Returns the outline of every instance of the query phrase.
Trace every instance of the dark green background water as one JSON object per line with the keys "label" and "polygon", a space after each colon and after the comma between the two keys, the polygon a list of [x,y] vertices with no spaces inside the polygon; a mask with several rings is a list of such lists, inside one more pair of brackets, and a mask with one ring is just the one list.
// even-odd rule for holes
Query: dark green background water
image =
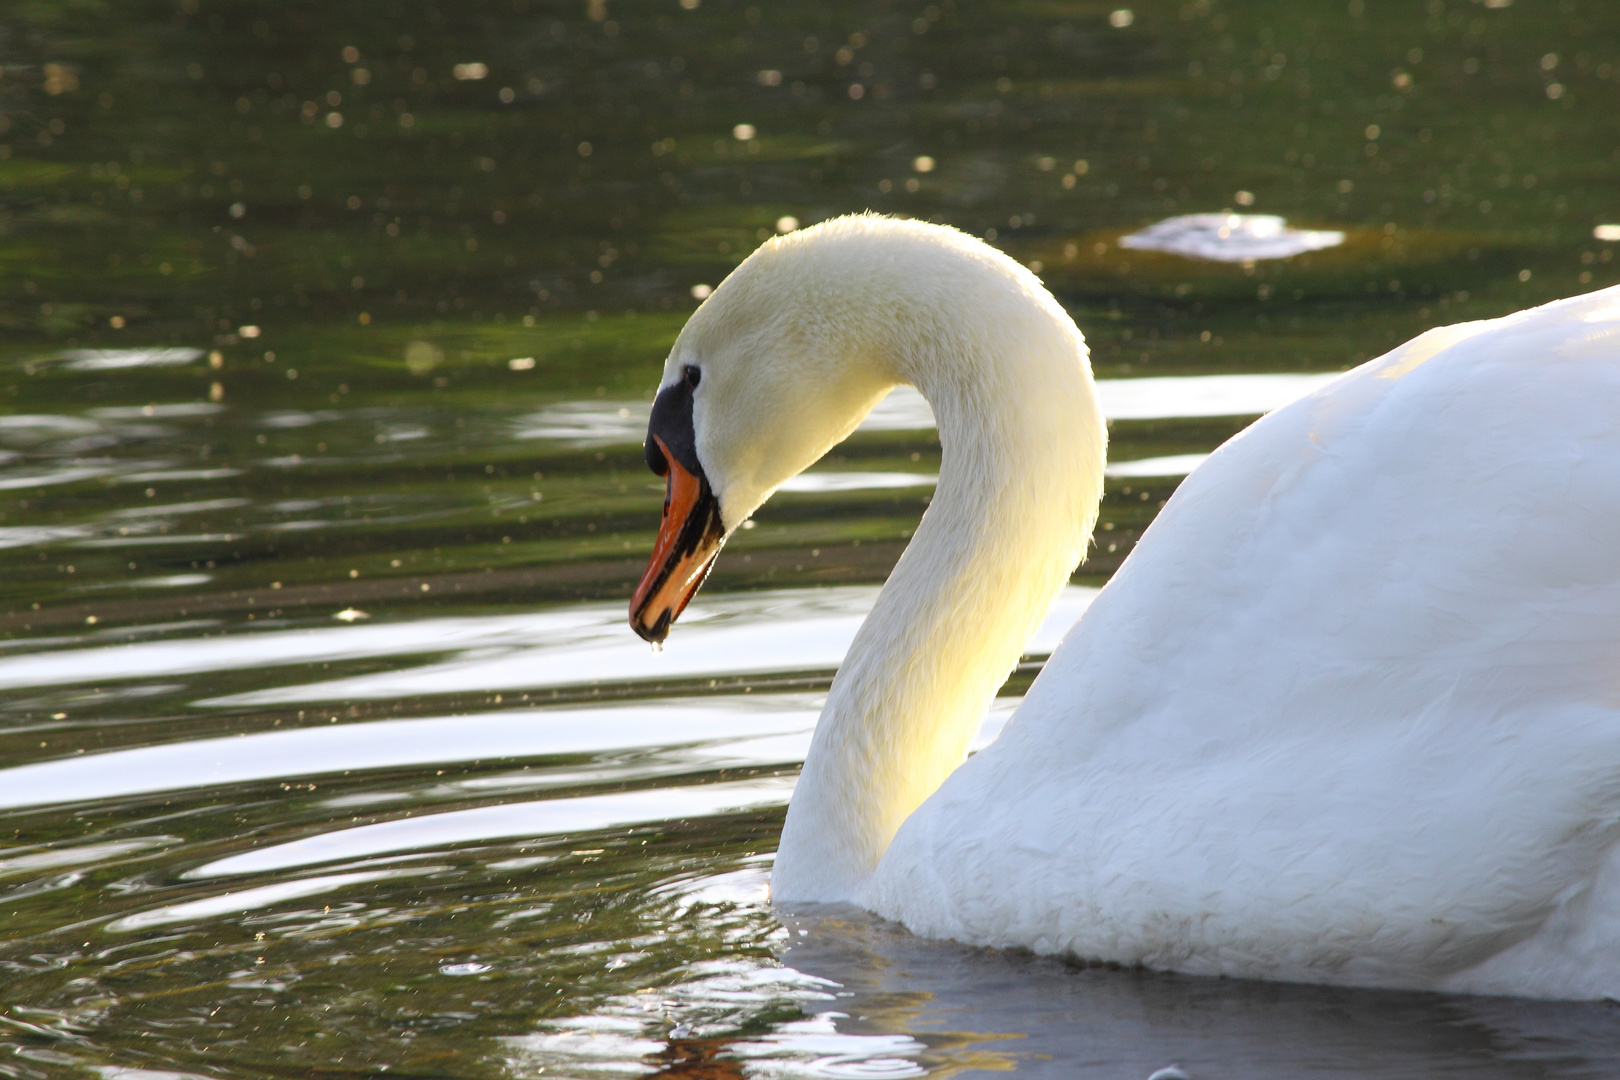
{"label": "dark green background water", "polygon": [[[625,1067],[700,1075],[863,1076],[985,1069],[1136,1078],[1177,1059],[1197,1076],[1612,1075],[1620,1017],[1600,1006],[1538,1006],[1241,986],[1099,971],[917,942],[844,911],[782,922],[761,900],[784,797],[839,648],[807,645],[857,620],[925,508],[939,447],[926,428],[860,432],[820,470],[867,478],[779,496],[729,546],[710,587],[713,626],[658,674],[618,619],[650,544],[663,492],[641,463],[633,427],[694,298],[779,227],[867,209],[952,223],[1034,265],[1086,332],[1100,378],[1335,371],[1435,325],[1491,316],[1620,281],[1613,248],[1593,228],[1620,221],[1620,8],[1598,0],[1271,2],[1088,4],[444,3],[13,0],[0,11],[0,829],[0,1076],[623,1075]],[[1247,267],[1120,249],[1119,236],[1166,217],[1230,207],[1348,233],[1341,247]],[[436,815],[522,813],[550,799],[599,814],[595,824],[468,825],[454,837],[359,841],[347,852],[222,877],[210,866],[260,848]],[[1114,479],[1083,585],[1104,581],[1177,480]],[[1251,418],[1184,416],[1114,424],[1114,460],[1204,452]],[[732,651],[727,626],[757,643],[757,655]]]}

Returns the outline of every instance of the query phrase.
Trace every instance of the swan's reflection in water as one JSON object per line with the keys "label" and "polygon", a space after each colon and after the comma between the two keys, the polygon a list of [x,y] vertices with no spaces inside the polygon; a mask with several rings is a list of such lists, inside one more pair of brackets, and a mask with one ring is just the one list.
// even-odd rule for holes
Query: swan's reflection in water
{"label": "swan's reflection in water", "polygon": [[1613,1003],[1548,1003],[1187,978],[1154,973],[1083,966],[1021,953],[1004,953],[922,940],[853,908],[807,906],[792,912],[777,911],[790,935],[781,961],[806,976],[840,986],[836,1007],[853,1019],[837,1021],[841,1029],[910,1035],[951,1061],[939,1048],[952,1038],[961,1040],[961,1052],[987,1055],[1030,1077],[1101,1077],[1140,1080],[1174,1063],[1194,1079],[1291,1080],[1302,1077],[1413,1078],[1467,1077],[1474,1079],[1620,1076],[1620,1008]]}
{"label": "swan's reflection in water", "polygon": [[[862,1000],[838,983],[759,956],[720,959],[692,964],[684,980],[607,999],[594,1013],[550,1021],[537,1033],[505,1039],[511,1068],[518,1075],[598,1077],[655,1073],[691,1077],[848,1078],[901,1078],[925,1075],[948,1062],[963,1066],[961,1036],[919,1036],[873,1024],[865,1012],[875,1003]],[[677,901],[688,908],[710,905],[764,907],[768,866],[683,883]],[[773,937],[785,942],[788,935],[779,929]]]}
{"label": "swan's reflection in water", "polygon": [[[1416,1078],[1468,1077],[1476,1080],[1620,1075],[1620,1014],[1613,1003],[1545,1003],[1187,978],[925,941],[852,907],[810,905],[776,913],[782,924],[778,967],[766,961],[699,964],[678,984],[606,1000],[597,1012],[551,1021],[534,1034],[506,1039],[509,1066],[517,1076],[601,1077],[659,1073],[683,1077],[860,1078],[1013,1071],[1035,1078],[1097,1077],[1139,1080],[1175,1067],[1191,1079],[1296,1080],[1301,1077]],[[692,898],[763,903],[764,869],[748,879],[693,889]]]}

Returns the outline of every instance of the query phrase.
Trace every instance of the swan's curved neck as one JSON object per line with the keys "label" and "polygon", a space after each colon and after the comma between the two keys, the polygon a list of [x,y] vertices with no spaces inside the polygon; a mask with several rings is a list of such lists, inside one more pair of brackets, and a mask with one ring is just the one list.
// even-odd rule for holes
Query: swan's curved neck
{"label": "swan's curved neck", "polygon": [[787,817],[771,885],[776,900],[853,900],[903,822],[962,761],[983,714],[1086,547],[1100,498],[1106,435],[1096,404],[1083,340],[1065,313],[1031,278],[1029,287],[1001,300],[1002,311],[965,313],[887,358],[898,380],[915,386],[934,407],[943,454],[940,481],[929,509],[856,637],[830,691]]}

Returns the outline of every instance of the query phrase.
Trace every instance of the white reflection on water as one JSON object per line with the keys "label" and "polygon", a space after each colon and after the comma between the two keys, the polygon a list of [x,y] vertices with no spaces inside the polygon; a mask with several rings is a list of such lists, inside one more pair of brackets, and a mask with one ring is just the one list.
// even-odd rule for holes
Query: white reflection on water
{"label": "white reflection on water", "polygon": [[[473,715],[354,723],[184,741],[63,758],[0,770],[0,810],[297,777],[475,761],[483,762],[640,750],[637,764],[615,768],[598,765],[575,771],[544,769],[447,781],[443,794],[474,795],[588,783],[635,781],[704,769],[796,765],[803,761],[824,696],[818,694],[750,694],[671,702],[642,702],[574,708],[522,709]],[[970,749],[975,752],[996,739],[1020,699],[1000,698],[992,705]],[[0,859],[0,876],[14,865],[24,869],[82,860],[71,853],[82,847]],[[331,800],[328,805],[346,807],[411,798],[410,794],[372,792]]]}
{"label": "white reflection on water", "polygon": [[222,467],[206,469],[157,469],[120,475],[113,482],[121,484],[151,483],[185,481],[203,481],[233,478],[244,474],[246,469]]}
{"label": "white reflection on water", "polygon": [[621,1076],[658,1072],[657,1066],[645,1063],[644,1059],[663,1052],[668,1045],[664,1040],[646,1037],[647,1023],[626,1017],[608,1016],[581,1016],[552,1024],[556,1029],[539,1034],[501,1039],[512,1056],[508,1064],[515,1076],[551,1076],[590,1075]]}
{"label": "white reflection on water", "polygon": [[1320,389],[1341,376],[1339,372],[1311,374],[1260,374],[1187,377],[1160,377],[1098,381],[1099,401],[1106,417],[1111,420],[1140,420],[1255,415],[1269,412]]}
{"label": "white reflection on water", "polygon": [[786,805],[797,777],[775,777],[766,779],[635,791],[491,806],[404,818],[324,833],[231,856],[200,866],[181,875],[190,879],[265,872],[397,852],[439,848],[471,842],[590,833],[650,823],[707,817]]}
{"label": "white reflection on water", "polygon": [[763,905],[769,901],[770,864],[774,862],[774,854],[763,858],[756,857],[759,864],[734,871],[710,875],[696,879],[677,879],[653,889],[651,895],[677,897],[684,908],[696,904],[722,904]]}
{"label": "white reflection on water", "polygon": [[[768,962],[735,958],[692,965],[685,980],[646,993],[611,997],[594,1014],[544,1021],[536,1034],[501,1039],[511,1054],[507,1065],[517,1076],[621,1076],[648,1073],[700,1058],[739,1062],[741,1075],[776,1080],[853,1080],[918,1077],[926,1071],[916,1058],[928,1052],[925,1044],[905,1034],[855,1034],[839,1032],[835,1021],[848,1018],[843,1012],[821,1010],[841,996],[839,984]],[[764,1033],[736,1036],[736,1030],[757,1015],[791,1006],[814,1015],[775,1024]],[[731,1072],[716,1063],[714,1076]]]}
{"label": "white reflection on water", "polygon": [[195,348],[176,348],[149,347],[126,349],[83,349],[66,351],[60,355],[69,370],[96,371],[149,367],[181,366],[192,363],[203,356],[203,351]]}
{"label": "white reflection on water", "polygon": [[[1261,415],[1321,388],[1340,374],[1331,372],[1315,374],[1251,374],[1099,380],[1096,385],[1101,409],[1109,420],[1136,420]],[[582,401],[557,404],[515,421],[514,437],[522,439],[549,439],[580,447],[641,442],[645,433],[650,407],[646,402]],[[863,431],[928,430],[936,426],[931,408],[918,391],[902,386],[881,400],[859,427]]]}
{"label": "white reflection on water", "polygon": [[102,590],[112,588],[175,588],[190,587],[205,584],[211,580],[213,575],[204,573],[186,573],[133,579],[126,582],[102,583],[86,587],[80,591]]}
{"label": "white reflection on water", "polygon": [[337,422],[346,418],[347,413],[337,410],[321,410],[309,411],[293,409],[264,412],[259,418],[259,424],[264,427],[274,429],[293,429],[306,427],[321,423]]}
{"label": "white reflection on water", "polygon": [[1191,258],[1225,262],[1248,262],[1289,257],[1342,244],[1346,238],[1343,231],[1289,230],[1283,217],[1261,214],[1203,213],[1169,218],[1120,239],[1121,248],[1154,250]]}
{"label": "white reflection on water", "polygon": [[[0,662],[0,687],[50,686],[212,671],[251,670],[302,663],[451,650],[525,638],[529,635],[565,640],[573,629],[604,622],[603,616],[565,611],[473,619],[443,618],[345,628],[326,627],[291,631],[260,631],[200,639],[180,639],[31,654]],[[45,647],[57,641],[34,642]]]}
{"label": "white reflection on water", "polygon": [[874,407],[858,428],[863,431],[931,430],[937,425],[931,407],[921,393],[910,387],[899,387],[890,393]]}
{"label": "white reflection on water", "polygon": [[115,462],[108,459],[91,463],[78,463],[66,466],[36,466],[8,469],[4,476],[0,476],[0,490],[11,490],[76,483],[85,480],[108,476],[127,471],[134,467],[148,467],[162,464],[158,462]]}
{"label": "white reflection on water", "polygon": [[[806,671],[829,671],[837,667],[876,597],[877,586],[854,586],[817,590],[795,590],[701,599],[683,615],[681,627],[657,653],[625,632],[621,605],[593,605],[572,609],[575,617],[561,634],[528,622],[543,617],[531,616],[502,639],[491,636],[452,659],[413,668],[257,691],[205,700],[198,705],[239,707],[341,700],[388,700],[432,694],[555,687]],[[1025,651],[1037,655],[1049,654],[1094,596],[1097,590],[1069,585],[1062,592]],[[397,641],[392,652],[424,652],[445,648],[448,643],[413,635],[413,642]],[[4,685],[6,661],[0,661],[0,685]]]}
{"label": "white reflection on water", "polygon": [[[925,474],[878,472],[824,472],[810,471],[791,478],[777,490],[793,493],[832,493],[871,489],[890,489],[933,486],[938,482],[938,474]],[[1157,457],[1109,463],[1105,473],[1111,477],[1174,477],[1187,475],[1208,457],[1208,452]]]}
{"label": "white reflection on water", "polygon": [[83,548],[115,548],[164,545],[168,546],[187,545],[203,545],[213,543],[228,543],[242,539],[244,534],[232,533],[213,533],[205,534],[137,535],[92,539],[79,542],[76,546]]}
{"label": "white reflection on water", "polygon": [[641,441],[644,437],[651,407],[647,402],[578,401],[558,403],[515,421],[514,436],[519,439],[545,439],[583,448]]}
{"label": "white reflection on water", "polygon": [[425,874],[445,869],[441,867],[415,867],[398,870],[366,871],[304,878],[198,899],[125,916],[107,924],[105,930],[112,932],[138,931],[169,924],[202,920],[221,915],[245,913],[288,901],[332,892],[354,884]]}
{"label": "white reflection on water", "polygon": [[0,417],[0,436],[4,436],[8,442],[32,442],[44,438],[97,433],[101,430],[101,425],[89,420],[54,414],[12,414]]}
{"label": "white reflection on water", "polygon": [[1106,468],[1106,476],[1119,478],[1146,477],[1168,477],[1185,476],[1201,464],[1210,455],[1206,453],[1165,456],[1109,463]]}
{"label": "white reflection on water", "polygon": [[[212,698],[197,704],[228,706],[358,699],[396,699],[426,694],[524,689],[796,671],[835,669],[878,593],[874,585],[810,590],[788,590],[702,598],[690,608],[662,652],[655,653],[627,631],[621,604],[591,604],[520,615],[430,619],[240,633],[205,639],[174,639],[11,656],[0,660],[0,687],[37,687],[220,671],[244,671],[296,664],[418,654],[460,653],[450,660],[408,669]],[[1097,591],[1071,585],[1063,590],[1026,650],[1033,655],[1049,654]]]}
{"label": "white reflection on water", "polygon": [[205,402],[182,402],[173,403],[103,407],[87,410],[86,415],[100,419],[111,420],[170,419],[217,415],[226,411],[226,407],[220,404]]}
{"label": "white reflection on water", "polygon": [[934,474],[887,472],[826,472],[810,471],[791,478],[779,487],[778,491],[794,493],[835,493],[871,489],[894,489],[914,487],[930,487],[936,485],[939,478]]}
{"label": "white reflection on water", "polygon": [[168,836],[149,837],[54,848],[7,856],[8,852],[0,851],[0,876],[35,872],[63,867],[102,862],[135,853],[180,842],[178,837]]}
{"label": "white reflection on water", "polygon": [[729,1044],[725,1055],[748,1062],[747,1076],[787,1080],[826,1078],[903,1078],[924,1075],[924,1067],[907,1055],[921,1055],[927,1047],[909,1036],[900,1034],[868,1035],[839,1033],[833,1021],[848,1018],[844,1013],[824,1012],[807,1019],[782,1024],[768,1034]]}
{"label": "white reflection on water", "polygon": [[[709,743],[714,747],[678,755],[688,768],[801,762],[821,704],[819,694],[758,695],[545,710],[525,709],[474,715],[327,725],[164,744],[69,757],[0,770],[0,808],[15,808],[181,789],[364,770],[660,748]],[[474,790],[526,786],[513,779],[484,777]],[[0,875],[11,864],[0,858]]]}
{"label": "white reflection on water", "polygon": [[193,1073],[168,1070],[160,1070],[113,1066],[94,1066],[89,1069],[104,1080],[215,1080],[215,1078]]}
{"label": "white reflection on water", "polygon": [[[90,535],[90,530],[79,526],[10,526],[0,528],[0,549],[6,548],[47,544],[53,541],[78,538]],[[0,480],[0,489],[5,485]]]}
{"label": "white reflection on water", "polygon": [[212,416],[224,408],[213,403],[180,403],[106,407],[87,410],[85,415],[21,414],[0,417],[0,442],[28,452],[0,451],[0,491],[75,484],[98,478],[124,483],[145,483],[183,479],[214,479],[239,475],[240,469],[175,469],[169,461],[108,456],[118,448],[174,436],[172,428],[146,421]]}

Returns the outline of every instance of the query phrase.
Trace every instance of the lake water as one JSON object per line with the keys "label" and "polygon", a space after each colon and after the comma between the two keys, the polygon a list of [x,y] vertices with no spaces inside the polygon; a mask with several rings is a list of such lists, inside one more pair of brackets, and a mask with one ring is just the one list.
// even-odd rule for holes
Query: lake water
{"label": "lake water", "polygon": [[1175,1065],[1192,1077],[1600,1077],[1620,1072],[1620,1013],[1610,1004],[1547,1004],[1196,980],[922,941],[851,909],[772,910],[765,889],[783,811],[832,671],[929,501],[940,458],[927,403],[897,391],[847,443],[780,493],[734,541],[664,652],[653,654],[624,625],[625,603],[652,543],[663,492],[637,445],[665,353],[696,299],[771,233],[863,208],[949,221],[1035,268],[1087,333],[1111,426],[1111,476],[1094,548],[984,724],[991,740],[1044,658],[1201,456],[1262,413],[1434,324],[1489,317],[1619,280],[1620,10],[1603,0],[959,5],[948,2],[757,6],[721,0],[341,4],[139,0],[98,7],[45,0],[0,10],[0,1076],[151,1080],[287,1076],[879,1078],[990,1072],[1139,1079]]}

